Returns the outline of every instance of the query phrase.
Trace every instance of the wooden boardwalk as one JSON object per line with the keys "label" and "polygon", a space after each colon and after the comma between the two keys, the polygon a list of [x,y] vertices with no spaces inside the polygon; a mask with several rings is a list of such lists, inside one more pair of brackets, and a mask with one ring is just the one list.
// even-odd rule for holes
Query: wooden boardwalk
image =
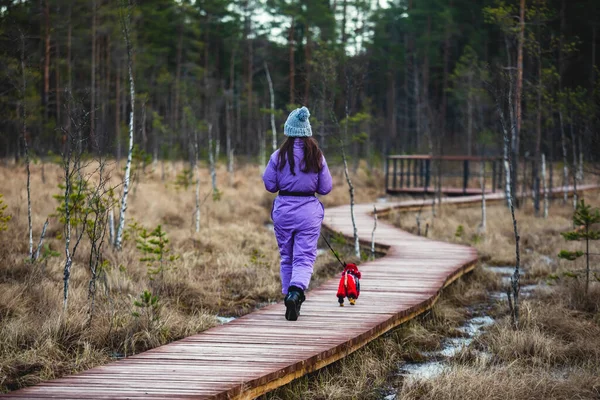
{"label": "wooden boardwalk", "polygon": [[[474,248],[434,241],[412,235],[379,220],[375,238],[379,248],[386,250],[386,257],[362,264],[361,294],[356,306],[339,307],[335,296],[338,277],[307,293],[300,320],[293,322],[285,321],[283,303],[271,305],[226,324],[161,347],[74,375],[46,382],[1,396],[10,399],[252,399],[344,357],[391,329],[430,308],[439,296],[441,289],[476,266],[477,256]],[[352,228],[348,206],[327,209],[324,223],[327,229],[352,236]],[[359,236],[370,245],[373,204],[355,206]],[[398,208],[410,209],[422,206],[422,200],[399,203],[377,205],[379,210]],[[447,199],[449,203],[478,202],[479,195],[460,199]],[[489,200],[500,200],[502,195],[496,194]]]}

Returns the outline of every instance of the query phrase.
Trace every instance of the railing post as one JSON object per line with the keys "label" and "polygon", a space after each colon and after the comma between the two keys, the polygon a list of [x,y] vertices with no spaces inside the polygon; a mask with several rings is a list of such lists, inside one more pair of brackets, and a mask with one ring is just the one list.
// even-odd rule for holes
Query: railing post
{"label": "railing post", "polygon": [[426,192],[430,184],[431,170],[431,159],[427,159],[426,161],[425,168],[425,188]]}
{"label": "railing post", "polygon": [[393,161],[393,189],[396,189],[397,183],[397,159],[394,158]]}
{"label": "railing post", "polygon": [[504,170],[503,159],[500,159],[499,161],[498,176],[497,180],[498,186],[497,188],[502,190],[504,188],[505,184],[504,180],[505,178]]}
{"label": "railing post", "polygon": [[465,194],[467,193],[467,189],[469,177],[469,160],[464,160],[463,163],[463,194]]}
{"label": "railing post", "polygon": [[386,194],[389,190],[389,161],[390,159],[388,155],[385,160],[385,180]]}
{"label": "railing post", "polygon": [[417,180],[418,172],[418,161],[420,161],[416,159],[414,160],[413,169],[413,187],[415,187],[416,188],[418,184]]}
{"label": "railing post", "polygon": [[404,159],[400,159],[400,188],[403,188],[404,186]]}
{"label": "railing post", "polygon": [[409,188],[411,187],[411,181],[410,177],[411,171],[410,166],[411,168],[411,159],[407,159],[406,177],[406,187]]}
{"label": "railing post", "polygon": [[496,191],[496,178],[497,180],[496,171],[496,161],[494,160],[492,160],[492,192],[495,193]]}
{"label": "railing post", "polygon": [[419,163],[419,175],[420,173],[419,182],[419,186],[425,186],[424,183],[424,160],[420,160]]}

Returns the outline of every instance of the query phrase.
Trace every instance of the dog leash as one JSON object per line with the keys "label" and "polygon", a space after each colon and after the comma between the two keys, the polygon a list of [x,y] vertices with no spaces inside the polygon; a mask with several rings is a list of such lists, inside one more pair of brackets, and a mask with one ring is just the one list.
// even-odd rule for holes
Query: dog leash
{"label": "dog leash", "polygon": [[337,253],[332,247],[325,237],[321,231],[321,236],[333,254],[345,270],[346,266],[346,264],[341,260]]}

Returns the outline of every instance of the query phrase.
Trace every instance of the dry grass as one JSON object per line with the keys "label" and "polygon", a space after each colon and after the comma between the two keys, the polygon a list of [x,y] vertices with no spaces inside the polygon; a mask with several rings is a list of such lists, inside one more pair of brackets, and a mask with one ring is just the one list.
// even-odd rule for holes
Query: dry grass
{"label": "dry grass", "polygon": [[398,400],[420,399],[441,400],[461,400],[466,399],[489,400],[509,400],[526,399],[530,400],[569,399],[598,399],[600,383],[600,370],[592,371],[575,368],[566,369],[559,374],[547,370],[522,366],[518,364],[497,366],[457,366],[437,378],[427,381],[411,381],[404,386],[402,391],[398,392]]}
{"label": "dry grass", "polygon": [[[573,308],[572,297],[583,290],[581,284],[560,285],[555,290],[523,303],[519,330],[514,330],[507,317],[503,318],[478,339],[475,345],[452,360],[447,371],[429,380],[406,380],[398,392],[398,399],[494,399],[596,399],[600,397],[600,322],[597,311],[592,313]],[[584,305],[600,302],[600,289],[595,287]]]}
{"label": "dry grass", "polygon": [[[165,164],[165,182],[161,178],[161,168],[141,174],[130,195],[127,220],[151,229],[161,223],[168,236],[173,253],[181,257],[158,284],[149,282],[146,263],[140,261],[142,255],[135,245],[134,236],[127,239],[121,253],[106,247],[103,256],[109,263],[99,283],[95,309],[90,323],[88,292],[90,274],[87,268],[90,246],[83,241],[73,262],[68,313],[62,313],[62,295],[64,256],[64,241],[58,238],[62,228],[56,217],[51,217],[46,243],[61,255],[33,265],[24,261],[27,254],[27,202],[25,170],[22,166],[0,167],[0,180],[7,210],[13,217],[7,232],[0,232],[0,393],[99,365],[115,358],[145,350],[201,331],[217,324],[216,315],[240,316],[266,304],[281,300],[279,277],[279,256],[273,232],[266,226],[270,221],[270,209],[274,196],[264,190],[258,166],[240,167],[231,185],[224,167],[217,170],[221,200],[215,201],[209,196],[202,208],[201,232],[195,233],[193,218],[195,200],[193,188],[179,191],[174,184],[176,175],[186,167],[183,163]],[[55,212],[58,202],[51,196],[61,193],[57,186],[63,177],[59,166],[49,164],[43,165],[46,182],[42,182],[42,165],[32,165],[32,200],[34,239],[36,245],[44,220]],[[133,303],[145,289],[159,289],[159,320],[154,321],[132,315],[136,308]],[[371,200],[382,193],[381,177],[359,170],[353,181],[359,189],[358,201]],[[333,168],[335,190],[321,200],[328,206],[347,203],[348,195],[340,168]],[[326,255],[317,258],[313,286],[339,272],[333,257]],[[203,196],[210,191],[210,179],[206,170],[201,178]],[[118,185],[122,174],[121,169],[113,165],[112,184]]]}

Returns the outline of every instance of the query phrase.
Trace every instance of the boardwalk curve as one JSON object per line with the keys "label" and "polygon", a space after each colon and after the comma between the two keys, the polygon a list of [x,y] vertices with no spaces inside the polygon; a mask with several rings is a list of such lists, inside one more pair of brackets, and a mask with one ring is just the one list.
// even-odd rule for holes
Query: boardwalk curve
{"label": "boardwalk curve", "polygon": [[[338,280],[334,278],[318,288],[308,292],[300,320],[293,322],[285,321],[283,303],[271,305],[226,324],[134,356],[76,374],[6,394],[2,398],[29,399],[252,399],[344,357],[393,328],[432,307],[444,287],[476,266],[477,252],[469,247],[426,239],[405,232],[383,221],[379,221],[376,236],[377,247],[386,252],[386,257],[362,264],[361,294],[356,306],[339,307],[335,296]],[[326,209],[324,228],[352,237],[349,206]],[[359,238],[370,238],[373,224],[372,216],[373,204],[362,204],[355,207]],[[401,203],[377,204],[381,212],[395,208],[410,210],[422,206],[423,201],[410,201]],[[478,201],[479,196],[444,200],[449,203],[466,204]],[[500,201],[503,197],[496,193],[488,200]]]}

